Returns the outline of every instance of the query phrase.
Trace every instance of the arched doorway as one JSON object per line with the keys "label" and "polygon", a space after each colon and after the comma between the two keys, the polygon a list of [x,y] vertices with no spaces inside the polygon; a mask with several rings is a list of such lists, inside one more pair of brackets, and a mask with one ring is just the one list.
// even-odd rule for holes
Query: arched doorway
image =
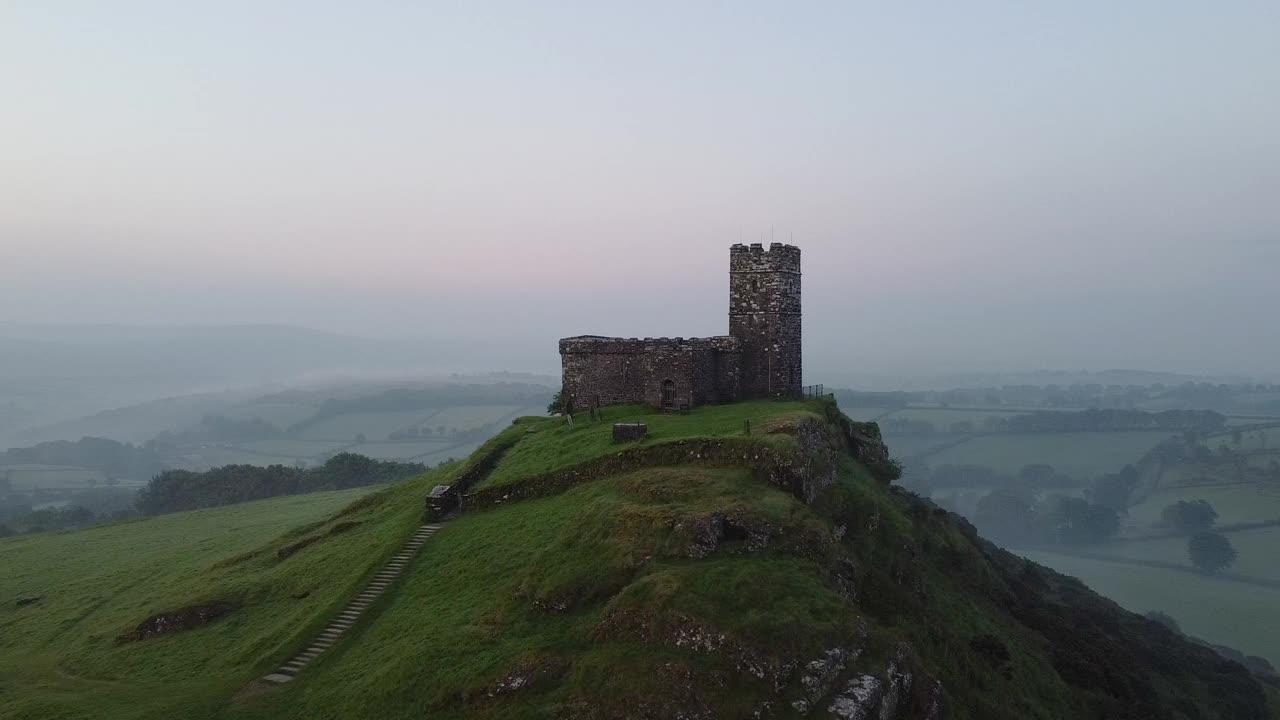
{"label": "arched doorway", "polygon": [[663,408],[674,408],[676,405],[676,393],[674,380],[667,379],[662,382],[662,391],[661,396]]}

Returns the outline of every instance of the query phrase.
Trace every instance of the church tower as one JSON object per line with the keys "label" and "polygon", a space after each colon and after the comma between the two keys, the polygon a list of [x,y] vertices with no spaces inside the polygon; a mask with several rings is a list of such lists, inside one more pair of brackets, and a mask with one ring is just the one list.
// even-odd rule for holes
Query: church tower
{"label": "church tower", "polygon": [[738,339],[741,356],[740,373],[740,392],[743,399],[771,397],[780,398],[799,397],[802,393],[801,326],[801,294],[800,249],[794,246],[773,242],[767,251],[759,244],[730,246],[730,335]]}

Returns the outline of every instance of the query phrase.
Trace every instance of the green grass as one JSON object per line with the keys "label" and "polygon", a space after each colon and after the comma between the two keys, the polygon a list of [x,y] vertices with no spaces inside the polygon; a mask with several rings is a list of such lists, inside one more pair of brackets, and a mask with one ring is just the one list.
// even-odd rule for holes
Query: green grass
{"label": "green grass", "polygon": [[14,491],[27,491],[35,489],[80,489],[89,487],[95,483],[100,486],[106,478],[102,472],[93,469],[63,466],[25,464],[23,465],[0,465],[0,474],[10,479]]}
{"label": "green grass", "polygon": [[427,421],[427,425],[434,427],[441,425],[462,430],[477,428],[513,415],[522,411],[526,412],[537,412],[544,409],[538,408],[525,408],[514,405],[475,405],[473,406],[453,406],[444,409]]}
{"label": "green grass", "polygon": [[1070,576],[1078,577],[1091,588],[1134,612],[1141,613],[1158,610],[1168,613],[1178,621],[1184,632],[1212,642],[1228,645],[1248,654],[1259,655],[1280,666],[1280,626],[1276,622],[1276,608],[1280,607],[1280,591],[1170,570],[1151,568],[1038,552],[1028,552],[1029,558]]}
{"label": "green grass", "polygon": [[1126,464],[1136,462],[1150,449],[1167,437],[1169,432],[1083,432],[1040,434],[1014,434],[979,437],[929,457],[929,465],[954,464],[984,465],[1005,473],[1015,474],[1027,464],[1046,463],[1063,473],[1074,477],[1089,478],[1118,470]]}
{"label": "green grass", "polygon": [[314,459],[349,445],[351,441],[316,441],[285,439],[271,439],[245,443],[240,446],[244,449],[269,455],[288,457]]}
{"label": "green grass", "polygon": [[[300,648],[401,544],[421,520],[427,490],[477,463],[486,452],[513,447],[501,465],[515,478],[611,453],[610,420],[646,418],[657,441],[739,433],[747,416],[758,431],[794,429],[794,417],[826,418],[826,403],[765,403],[704,408],[688,416],[657,416],[635,408],[610,408],[606,421],[567,432],[562,419],[526,418],[507,428],[466,461],[351,501],[352,494],[309,495],[175,515],[77,532],[0,541],[0,590],[0,717],[226,719],[674,717],[710,706],[719,717],[748,717],[766,701],[785,709],[801,690],[794,675],[780,693],[764,675],[805,664],[832,647],[855,647],[861,652],[845,673],[881,673],[904,641],[910,644],[902,667],[917,679],[906,705],[917,716],[934,677],[943,683],[952,720],[1006,720],[1114,717],[1129,706],[1107,692],[1130,687],[1206,718],[1228,717],[1198,678],[1226,669],[1178,644],[1161,647],[1161,666],[1142,659],[1154,629],[1060,578],[975,542],[967,529],[884,484],[846,454],[837,462],[838,476],[809,506],[743,470],[683,466],[634,469],[572,487],[561,494],[464,513],[428,541],[400,581],[343,640],[289,684],[266,688],[253,682]],[[230,616],[198,629],[122,644],[116,639],[155,612],[216,600],[236,605]],[[1008,650],[999,665],[975,649],[975,638]],[[529,681],[512,694],[490,692],[515,672]],[[1112,685],[1101,687],[1088,669],[1105,662]],[[10,599],[41,594],[45,599],[20,609]],[[317,541],[282,559],[278,551],[312,538]],[[1054,668],[1061,657],[1077,672],[1072,680]],[[332,530],[347,521],[359,523],[337,535]]]}
{"label": "green grass", "polygon": [[[1239,554],[1236,563],[1229,568],[1229,572],[1269,580],[1280,581],[1280,563],[1275,562],[1280,556],[1280,526],[1233,532],[1226,535]],[[1139,540],[1108,543],[1089,548],[1090,551],[1123,558],[1150,560],[1181,565],[1189,569],[1193,569],[1188,557],[1186,536],[1148,540]]]}
{"label": "green grass", "polygon": [[534,430],[511,450],[482,486],[497,486],[568,465],[579,463],[617,451],[627,446],[615,444],[612,439],[612,424],[618,422],[645,422],[648,426],[648,444],[685,438],[742,434],[745,420],[751,420],[755,433],[766,430],[765,423],[772,418],[821,410],[820,403],[796,401],[754,401],[721,406],[706,406],[695,409],[686,415],[658,413],[645,406],[627,405],[604,408],[602,420],[590,421],[585,413],[577,415],[575,429],[570,430],[566,421],[560,418],[543,419],[530,426]]}
{"label": "green grass", "polygon": [[1159,522],[1161,512],[1169,505],[1178,501],[1207,500],[1219,514],[1218,524],[1246,523],[1280,519],[1280,489],[1274,489],[1251,483],[1211,487],[1180,487],[1160,491],[1146,497],[1128,510],[1128,522],[1140,527],[1151,529]]}
{"label": "green grass", "polygon": [[431,419],[440,409],[422,409],[418,410],[350,413],[329,417],[307,425],[296,433],[299,438],[311,440],[352,440],[358,435],[364,435],[368,441],[386,440],[391,433],[406,430],[410,427],[426,424],[434,430],[441,424]]}
{"label": "green grass", "polygon": [[281,429],[285,429],[314,415],[317,409],[315,406],[289,403],[268,403],[264,402],[239,405],[220,411],[219,414],[232,419],[247,420],[258,418],[270,423]]}
{"label": "green grass", "polygon": [[[745,472],[684,469],[648,469],[577,487],[559,497],[526,502],[458,518],[426,546],[395,601],[361,639],[323,661],[268,702],[244,711],[243,717],[344,718],[366,716],[368,698],[379,697],[378,717],[445,717],[458,713],[458,697],[480,694],[525,658],[577,658],[584,668],[558,690],[522,702],[518,717],[550,715],[567,694],[601,695],[593,668],[622,657],[635,664],[665,653],[630,639],[600,639],[596,630],[608,612],[636,607],[709,617],[733,617],[735,636],[815,651],[839,626],[839,597],[815,581],[804,560],[698,563],[680,557],[690,540],[686,521],[713,510],[750,513],[764,521],[799,529],[814,521],[792,497],[750,480]],[[627,678],[630,693],[645,678]],[[351,684],[363,688],[359,694],[346,691]],[[750,605],[749,612],[725,603]],[[560,612],[539,608],[565,606]]]}
{"label": "green grass", "polygon": [[889,418],[925,421],[933,423],[940,432],[948,432],[953,423],[966,421],[972,423],[973,431],[982,431],[984,427],[984,421],[991,417],[1008,418],[1023,414],[1023,412],[1002,410],[984,410],[937,408],[913,408],[900,409],[892,413]]}
{"label": "green grass", "polygon": [[[432,481],[426,477],[383,491],[364,489],[286,497],[222,508],[175,514],[76,531],[0,540],[0,718],[65,718],[211,717],[215,705],[297,645],[331,608],[347,599],[356,583],[411,533],[420,513],[420,498]],[[116,639],[152,614],[216,600],[230,601],[240,607],[225,618],[190,632],[121,644]],[[316,543],[280,562],[274,551],[311,533],[324,533],[335,514],[355,500],[364,507],[342,519],[362,522],[351,530]],[[42,597],[37,603],[17,608],[20,597]]]}

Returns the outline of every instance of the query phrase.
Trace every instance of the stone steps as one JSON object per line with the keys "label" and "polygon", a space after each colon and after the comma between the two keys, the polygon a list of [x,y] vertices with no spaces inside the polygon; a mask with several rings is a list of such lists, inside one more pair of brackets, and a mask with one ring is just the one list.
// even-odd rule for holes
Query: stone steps
{"label": "stone steps", "polygon": [[330,620],[329,624],[300,651],[283,664],[275,671],[263,677],[264,681],[277,684],[289,682],[310,663],[339,641],[402,573],[425,542],[441,528],[442,524],[427,524],[421,526],[392,558],[373,576],[365,587]]}

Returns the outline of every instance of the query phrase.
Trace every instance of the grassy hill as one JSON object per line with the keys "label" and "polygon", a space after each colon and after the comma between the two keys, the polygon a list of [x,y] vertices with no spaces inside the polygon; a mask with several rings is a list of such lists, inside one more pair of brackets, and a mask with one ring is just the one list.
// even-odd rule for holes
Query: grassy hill
{"label": "grassy hill", "polygon": [[[23,569],[0,580],[0,717],[79,718],[628,718],[833,717],[928,718],[1276,718],[1260,683],[1243,668],[1089,592],[1083,585],[984,543],[965,522],[890,486],[876,427],[849,422],[827,401],[704,407],[687,416],[654,416],[637,407],[608,409],[604,422],[531,420],[513,425],[464,462],[356,499],[333,494],[286,498],[49,536],[0,540],[0,566]],[[277,688],[255,681],[303,644],[420,523],[426,491],[484,468],[472,494],[505,499],[487,510],[474,503],[425,545],[404,577],[344,639],[291,682]],[[221,617],[192,629],[137,639],[153,616],[191,607],[220,608]],[[649,422],[652,437],[637,444],[612,445],[607,431],[615,418]]]}

